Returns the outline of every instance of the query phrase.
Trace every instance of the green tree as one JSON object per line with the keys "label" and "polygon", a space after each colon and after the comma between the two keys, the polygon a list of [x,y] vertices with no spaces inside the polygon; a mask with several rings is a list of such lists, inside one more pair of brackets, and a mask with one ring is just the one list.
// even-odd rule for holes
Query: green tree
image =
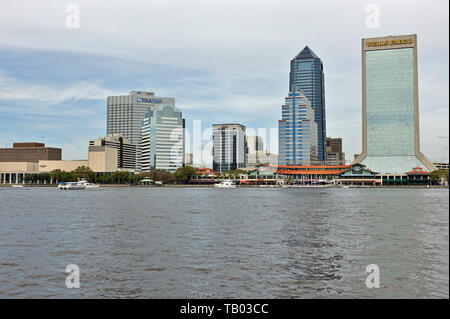
{"label": "green tree", "polygon": [[104,175],[100,175],[97,179],[97,182],[101,184],[110,184],[111,182],[111,176],[106,174],[102,174]]}
{"label": "green tree", "polygon": [[153,180],[158,181],[166,182],[170,182],[172,181],[172,177],[171,173],[165,170],[161,169],[156,169],[151,172],[152,174]]}
{"label": "green tree", "polygon": [[89,182],[90,182],[94,181],[95,177],[95,173],[88,167],[84,166],[79,166],[81,167],[77,167],[75,170],[71,171],[72,179],[76,180],[84,178]]}
{"label": "green tree", "polygon": [[447,170],[436,170],[430,173],[430,179],[436,181],[440,183],[442,178],[443,179],[447,182],[448,182],[449,175],[449,171]]}
{"label": "green tree", "polygon": [[174,179],[176,182],[185,184],[186,183],[190,180],[195,173],[195,168],[188,166],[184,166],[186,167],[181,167],[177,169],[173,175]]}

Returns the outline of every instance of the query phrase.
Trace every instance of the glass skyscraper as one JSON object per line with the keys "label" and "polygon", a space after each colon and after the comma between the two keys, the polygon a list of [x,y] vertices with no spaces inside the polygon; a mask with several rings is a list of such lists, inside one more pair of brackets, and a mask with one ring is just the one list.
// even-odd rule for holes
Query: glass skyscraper
{"label": "glass skyscraper", "polygon": [[362,39],[362,92],[363,152],[355,159],[355,163],[362,163],[372,170],[382,174],[403,174],[415,167],[421,167],[426,170],[431,171],[437,168],[420,152],[418,96],[417,47],[417,35],[405,35],[366,39]]}
{"label": "glass skyscraper", "polygon": [[242,168],[245,168],[246,164],[245,158],[246,146],[246,126],[239,124],[213,124],[212,128],[213,158],[213,170],[222,173],[230,170],[234,170]]}
{"label": "glass skyscraper", "polygon": [[107,99],[107,134],[122,134],[122,136],[136,146],[136,170],[141,171],[141,147],[140,143],[141,139],[141,127],[142,121],[145,117],[149,108],[162,104],[167,104],[175,106],[175,98],[159,97],[155,96],[155,92],[131,91],[129,95],[117,96],[109,96]]}
{"label": "glass skyscraper", "polygon": [[317,148],[318,160],[322,162],[326,160],[326,128],[325,105],[324,75],[323,68],[323,64],[320,58],[307,46],[291,61],[290,70],[289,92],[294,85],[302,90],[304,94],[311,104],[315,114],[314,119],[317,124],[317,128],[318,132],[317,137]]}
{"label": "glass skyscraper", "polygon": [[159,104],[149,108],[146,116],[142,122],[141,135],[141,161],[142,171],[149,171],[153,168],[166,170],[170,172],[174,172],[184,165],[184,133],[185,123],[181,111],[172,105],[163,104]]}
{"label": "glass skyscraper", "polygon": [[309,101],[301,89],[297,88],[290,92],[285,99],[285,103],[282,107],[282,118],[279,122],[279,156],[278,161],[279,165],[315,165],[318,159],[317,152],[317,135],[318,126],[314,119],[314,111]]}

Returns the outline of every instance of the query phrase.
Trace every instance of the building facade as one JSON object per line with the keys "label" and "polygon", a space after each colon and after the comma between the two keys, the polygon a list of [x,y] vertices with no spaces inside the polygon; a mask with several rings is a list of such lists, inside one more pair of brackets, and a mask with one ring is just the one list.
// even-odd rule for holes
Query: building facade
{"label": "building facade", "polygon": [[278,161],[279,165],[309,165],[314,164],[318,161],[317,142],[318,131],[317,124],[314,119],[314,110],[306,96],[303,93],[301,89],[297,88],[296,92],[290,92],[288,97],[285,98],[285,103],[282,107],[282,119],[278,122],[279,128],[279,154]]}
{"label": "building facade", "polygon": [[149,108],[162,104],[166,104],[175,106],[175,99],[166,97],[156,97],[154,92],[132,91],[128,95],[120,96],[111,96],[107,98],[107,134],[122,134],[124,138],[136,146],[136,169],[138,172],[141,168],[140,160],[141,156],[141,148],[140,144],[141,140],[141,129],[142,121],[146,116]]}
{"label": "building facade", "polygon": [[36,163],[40,160],[61,160],[62,156],[62,149],[60,148],[46,147],[44,143],[30,142],[24,142],[22,143],[13,143],[13,148],[0,148],[0,162],[34,162]]}
{"label": "building facade", "polygon": [[382,174],[402,174],[408,172],[413,167],[423,167],[428,171],[432,171],[437,168],[421,153],[420,148],[417,55],[417,35],[392,36],[362,39],[362,153],[355,159],[354,163],[361,163],[373,170]]}
{"label": "building facade", "polygon": [[173,173],[177,168],[184,166],[185,160],[185,142],[184,138],[185,124],[181,111],[174,106],[166,104],[160,104],[149,109],[146,116],[142,121],[141,138],[142,155],[141,156],[142,162],[141,166],[142,171],[149,171],[153,168],[166,170]]}
{"label": "building facade", "polygon": [[246,148],[246,126],[239,124],[214,124],[212,127],[213,160],[213,170],[220,173],[230,170],[245,168],[246,164],[245,158]]}
{"label": "building facade", "polygon": [[[119,170],[123,170],[134,171],[136,168],[136,145],[124,138],[122,134],[108,134],[107,136],[94,140],[89,140],[89,154],[92,162],[95,163],[96,168],[100,169],[100,161],[106,161],[112,156],[116,156],[116,161],[110,160],[109,163],[105,163],[105,168],[111,169],[115,165],[114,171]],[[107,149],[115,149],[116,151],[109,150]]]}
{"label": "building facade", "polygon": [[343,153],[342,148],[342,138],[335,138],[327,137],[326,142],[326,154],[327,152],[326,161],[326,165],[344,165],[345,163],[345,153]]}
{"label": "building facade", "polygon": [[325,104],[324,74],[322,60],[307,46],[291,61],[290,68],[290,72],[289,91],[292,91],[293,86],[301,89],[311,104],[311,106],[314,110],[314,119],[317,124],[317,152],[318,160],[322,162],[326,161],[326,127]]}

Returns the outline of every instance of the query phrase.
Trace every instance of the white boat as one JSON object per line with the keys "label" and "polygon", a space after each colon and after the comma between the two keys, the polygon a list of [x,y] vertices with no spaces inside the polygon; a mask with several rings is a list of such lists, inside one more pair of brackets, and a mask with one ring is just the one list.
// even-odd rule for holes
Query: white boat
{"label": "white boat", "polygon": [[23,188],[23,185],[19,185],[15,184],[17,185],[12,185],[13,188]]}
{"label": "white boat", "polygon": [[225,180],[219,183],[215,184],[214,183],[214,187],[223,188],[236,188],[236,186],[232,181],[228,180]]}
{"label": "white boat", "polygon": [[58,184],[58,188],[62,190],[83,190],[87,187],[83,184],[78,183],[80,182],[61,182]]}
{"label": "white boat", "polygon": [[85,185],[86,190],[87,189],[91,189],[98,188],[101,186],[98,184],[90,183],[85,179],[83,178],[82,180],[77,183]]}

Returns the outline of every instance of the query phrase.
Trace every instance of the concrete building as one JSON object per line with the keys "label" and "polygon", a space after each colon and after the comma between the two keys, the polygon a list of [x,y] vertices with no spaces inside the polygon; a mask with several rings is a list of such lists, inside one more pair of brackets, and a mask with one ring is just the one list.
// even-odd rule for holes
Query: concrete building
{"label": "concrete building", "polygon": [[309,165],[316,164],[318,160],[317,145],[317,124],[314,119],[314,111],[308,99],[301,89],[297,88],[289,93],[285,99],[285,103],[282,107],[282,119],[278,121],[279,129],[279,165]]}
{"label": "concrete building", "polygon": [[362,39],[362,152],[353,163],[360,163],[381,174],[403,174],[410,171],[414,167],[423,167],[427,171],[432,171],[437,168],[420,152],[418,81],[417,44],[417,35],[392,36]]}
{"label": "concrete building", "polygon": [[163,169],[173,173],[178,168],[183,167],[185,161],[184,159],[185,145],[184,134],[185,122],[179,109],[172,105],[164,104],[159,104],[149,109],[146,116],[142,121],[141,138],[141,171],[150,171],[150,168]]}
{"label": "concrete building", "polygon": [[193,153],[185,153],[185,165],[188,166],[193,166]]}
{"label": "concrete building", "polygon": [[290,71],[289,91],[292,91],[293,86],[300,88],[310,103],[314,111],[314,120],[317,124],[317,142],[316,147],[318,160],[323,163],[326,159],[326,127],[325,104],[324,73],[322,60],[307,46],[291,61]]}
{"label": "concrete building", "polygon": [[0,162],[32,162],[36,163],[40,160],[61,160],[62,156],[62,148],[45,147],[45,143],[29,142],[24,142],[22,143],[13,143],[13,148],[0,148]]}
{"label": "concrete building", "polygon": [[212,127],[213,160],[213,170],[220,173],[230,170],[245,168],[246,164],[245,160],[246,142],[246,126],[239,124],[214,124]]}
{"label": "concrete building", "polygon": [[146,116],[149,108],[162,104],[175,106],[175,99],[166,97],[157,97],[154,92],[132,91],[128,95],[120,96],[111,96],[107,98],[107,134],[122,134],[124,138],[136,146],[136,170],[140,172],[141,166],[140,162],[141,154],[141,148],[140,144],[141,140],[141,128],[142,122]]}
{"label": "concrete building", "polygon": [[[134,171],[136,168],[136,145],[131,143],[120,134],[108,134],[107,136],[94,140],[89,140],[89,158],[90,162],[95,168],[91,167],[92,170],[98,172],[109,172],[119,170],[123,170]],[[105,171],[99,170],[103,168]],[[115,149],[116,151],[110,150]],[[115,156],[115,161],[113,158]]]}
{"label": "concrete building", "polygon": [[342,152],[342,138],[335,138],[327,137],[326,142],[326,150],[327,154],[326,165],[345,165],[345,153]]}
{"label": "concrete building", "polygon": [[435,165],[438,170],[449,170],[449,163],[447,162],[434,162],[433,164]]}

